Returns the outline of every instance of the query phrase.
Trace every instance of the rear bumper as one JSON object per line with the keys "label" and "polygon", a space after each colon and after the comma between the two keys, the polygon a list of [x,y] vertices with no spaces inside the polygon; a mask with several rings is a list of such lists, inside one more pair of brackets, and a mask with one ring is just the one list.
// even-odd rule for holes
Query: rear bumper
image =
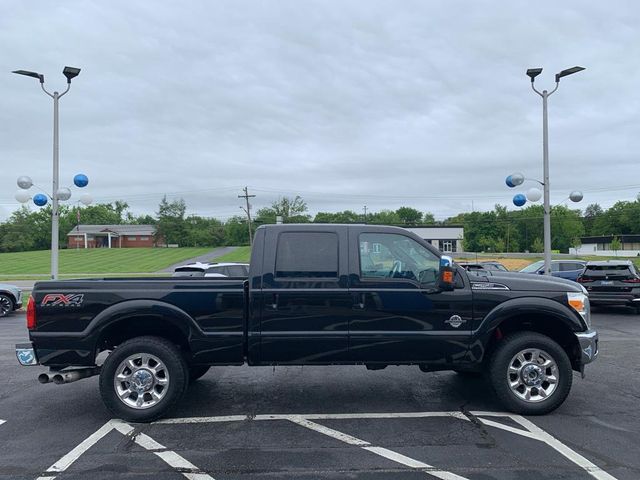
{"label": "rear bumper", "polygon": [[29,343],[16,344],[15,346],[16,356],[19,363],[23,366],[31,366],[39,364],[35,349],[30,341]]}
{"label": "rear bumper", "polygon": [[589,330],[585,332],[575,333],[575,335],[579,343],[581,352],[581,367],[595,360],[599,353],[599,339],[597,331],[593,330]]}
{"label": "rear bumper", "polygon": [[617,305],[640,306],[640,295],[626,292],[615,293],[611,292],[594,292],[590,291],[588,294],[590,303],[592,305]]}

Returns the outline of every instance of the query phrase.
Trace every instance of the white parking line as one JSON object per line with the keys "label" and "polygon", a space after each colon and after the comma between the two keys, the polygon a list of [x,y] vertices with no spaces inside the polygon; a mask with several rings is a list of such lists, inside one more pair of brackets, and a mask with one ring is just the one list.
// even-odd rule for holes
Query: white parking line
{"label": "white parking line", "polygon": [[[187,478],[191,480],[215,480],[206,473],[202,473],[199,468],[192,464],[181,456],[173,451],[167,449],[162,445],[144,433],[137,433],[132,438],[134,442],[143,448],[152,452],[174,469],[178,470]],[[117,423],[113,427],[125,436],[131,436],[135,429],[130,425],[126,423]]]}
{"label": "white parking line", "polygon": [[171,451],[144,433],[135,433],[134,427],[120,420],[114,419],[108,422],[95,432],[46,470],[45,474],[37,478],[37,480],[54,480],[57,475],[65,471],[83,454],[108,434],[114,430],[128,437],[131,436],[133,441],[144,449],[153,453],[170,466],[178,471],[189,480],[214,480],[212,477],[205,473],[175,452]]}
{"label": "white parking line", "polygon": [[[584,470],[597,480],[616,480],[614,477],[530,421],[519,415],[497,412],[471,411],[468,416],[458,411],[440,412],[359,413],[349,414],[285,414],[239,415],[177,418],[160,420],[152,424],[161,425],[198,424],[227,422],[283,420],[292,422],[349,444],[359,447],[400,464],[423,471],[443,480],[466,480],[464,477],[448,472],[382,447],[372,445],[366,441],[313,422],[313,420],[368,419],[435,418],[449,417],[467,421],[476,419],[486,425],[544,443]],[[113,430],[122,433],[144,449],[153,453],[189,480],[214,480],[211,476],[202,472],[195,466],[179,455],[160,444],[144,433],[136,433],[134,427],[120,420],[113,419],[108,422],[46,470],[37,480],[54,480],[58,473],[63,472],[91,447]],[[521,425],[523,429],[504,424],[484,417],[507,418]],[[6,422],[0,419],[0,424]]]}
{"label": "white parking line", "polygon": [[312,430],[349,444],[361,447],[365,450],[414,469],[418,469],[435,477],[444,480],[468,480],[467,478],[459,476],[455,474],[438,469],[433,466],[403,455],[385,448],[372,445],[368,442],[308,420],[301,417],[290,417],[290,421],[297,424]]}
{"label": "white parking line", "polygon": [[481,418],[481,416],[506,416],[497,414],[490,412],[475,412],[474,414],[484,423],[520,435],[538,440],[546,444],[574,463],[582,468],[593,477],[599,480],[617,480],[612,476],[593,463],[564,444],[529,420],[519,415],[508,415],[511,419],[524,427],[527,431],[522,430]]}
{"label": "white parking line", "polygon": [[1,424],[6,423],[6,420],[0,419],[0,425],[3,425]]}
{"label": "white parking line", "polygon": [[378,419],[401,418],[451,417],[466,420],[469,419],[459,411],[452,411],[448,412],[410,412],[388,413],[365,413],[343,414],[277,414],[251,415],[218,416],[210,417],[196,417],[174,418],[160,420],[152,423],[155,424],[186,424],[209,423],[240,421],[288,420],[295,418],[302,418],[311,420],[334,419]]}

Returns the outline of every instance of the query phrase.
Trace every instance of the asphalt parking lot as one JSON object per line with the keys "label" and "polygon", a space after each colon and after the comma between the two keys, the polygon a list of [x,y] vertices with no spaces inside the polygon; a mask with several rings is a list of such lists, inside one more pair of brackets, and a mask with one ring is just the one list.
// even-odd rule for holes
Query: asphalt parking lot
{"label": "asphalt parking lot", "polygon": [[26,339],[24,314],[16,314],[0,320],[0,479],[100,479],[104,478],[209,480],[262,478],[331,479],[398,479],[439,478],[448,480],[473,479],[640,479],[640,316],[623,309],[595,310],[593,320],[601,334],[601,352],[598,361],[589,367],[584,381],[576,373],[573,390],[564,405],[549,416],[524,418],[503,413],[483,380],[465,380],[450,372],[425,374],[412,367],[390,367],[381,371],[366,371],[364,367],[229,367],[213,369],[190,388],[180,405],[168,418],[150,425],[128,424],[111,418],[99,398],[97,376],[67,385],[39,384],[36,378],[42,367],[18,367],[12,346]]}

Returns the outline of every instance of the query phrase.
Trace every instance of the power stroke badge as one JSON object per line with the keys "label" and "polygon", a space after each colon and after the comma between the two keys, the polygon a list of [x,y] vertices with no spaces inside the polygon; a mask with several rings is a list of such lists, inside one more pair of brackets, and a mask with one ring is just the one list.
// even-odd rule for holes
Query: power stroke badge
{"label": "power stroke badge", "polygon": [[83,302],[84,294],[75,294],[46,294],[41,302],[41,307],[80,307]]}

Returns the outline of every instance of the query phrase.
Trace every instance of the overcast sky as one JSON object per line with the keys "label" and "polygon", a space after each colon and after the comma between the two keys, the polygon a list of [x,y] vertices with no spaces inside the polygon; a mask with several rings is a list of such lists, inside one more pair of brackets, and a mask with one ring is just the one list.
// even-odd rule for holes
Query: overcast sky
{"label": "overcast sky", "polygon": [[640,4],[636,1],[370,1],[119,1],[3,1],[0,7],[0,220],[19,206],[14,199],[17,176],[26,174],[50,190],[52,159],[52,100],[41,91],[37,80],[10,74],[17,68],[45,73],[47,89],[64,89],[63,65],[83,68],[67,96],[61,99],[61,184],[70,185],[75,172],[87,173],[91,181],[86,190],[98,201],[126,200],[134,213],[154,213],[162,196],[186,199],[189,213],[224,218],[239,214],[241,188],[248,184],[255,210],[282,196],[302,195],[311,212],[392,208],[405,205],[434,213],[438,220],[462,211],[489,209],[496,203],[510,204],[514,191],[505,187],[504,176],[517,170],[534,179],[542,176],[541,99],[531,91],[526,68],[545,67],[535,85],[552,89],[555,72],[579,64],[588,70],[562,80],[559,90],[550,99],[550,147],[552,202],[562,202],[574,188],[585,192],[582,208],[595,201],[606,207],[618,200],[633,200],[640,190]]}

